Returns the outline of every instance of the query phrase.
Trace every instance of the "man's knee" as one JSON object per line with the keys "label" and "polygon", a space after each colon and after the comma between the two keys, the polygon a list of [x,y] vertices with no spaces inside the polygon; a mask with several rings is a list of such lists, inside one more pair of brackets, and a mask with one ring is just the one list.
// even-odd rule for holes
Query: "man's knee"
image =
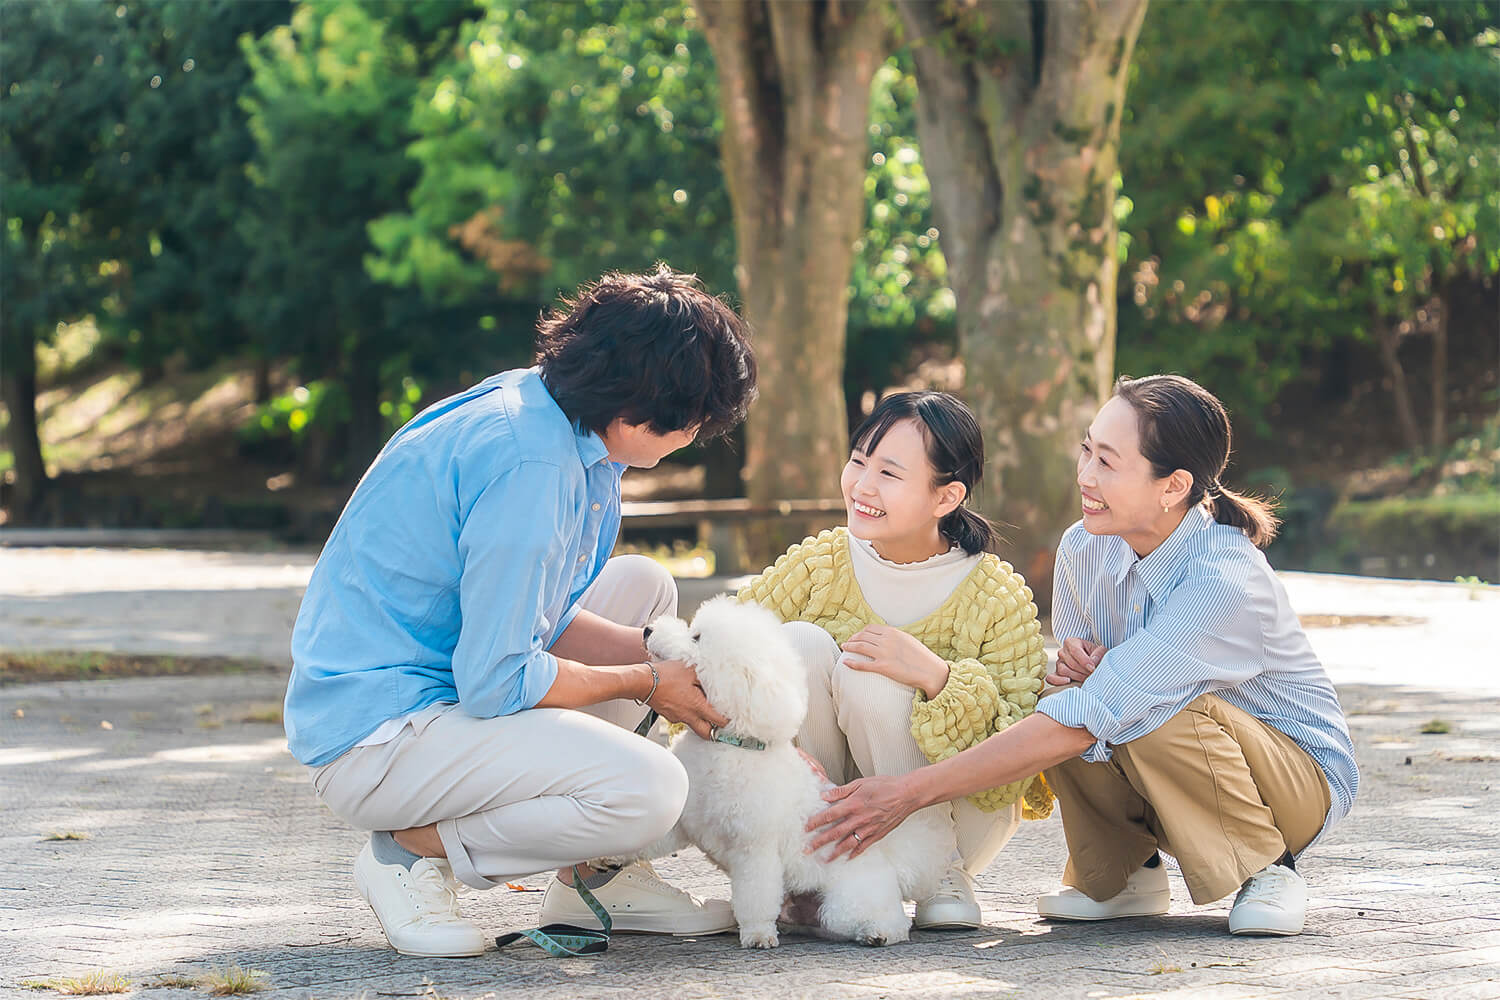
{"label": "man's knee", "polygon": [[641,595],[654,610],[652,616],[677,614],[679,597],[675,579],[667,569],[656,561],[644,555],[631,553],[613,557],[608,560],[606,568],[617,575],[617,586],[621,586],[631,593]]}
{"label": "man's knee", "polygon": [[688,776],[680,761],[665,748],[643,740],[617,792],[613,811],[622,826],[622,838],[643,846],[665,835],[676,823],[686,803],[688,792]]}

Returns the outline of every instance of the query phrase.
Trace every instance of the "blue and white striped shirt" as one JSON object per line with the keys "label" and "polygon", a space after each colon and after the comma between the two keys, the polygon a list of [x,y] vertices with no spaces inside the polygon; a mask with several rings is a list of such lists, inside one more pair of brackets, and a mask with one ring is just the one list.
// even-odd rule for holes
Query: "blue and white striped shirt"
{"label": "blue and white striped shirt", "polygon": [[1063,534],[1056,558],[1052,627],[1058,642],[1074,636],[1104,645],[1109,651],[1085,682],[1064,688],[1040,702],[1037,709],[1063,725],[1087,730],[1097,741],[1082,757],[1097,762],[1110,759],[1110,748],[1148,735],[1202,694],[1213,693],[1290,737],[1321,767],[1330,787],[1331,806],[1324,831],[1350,811],[1358,788],[1358,774],[1348,728],[1332,684],[1308,642],[1283,587],[1263,555],[1240,530],[1215,522],[1203,507],[1193,507],[1163,544],[1142,559],[1121,536],[1089,534],[1080,521]]}

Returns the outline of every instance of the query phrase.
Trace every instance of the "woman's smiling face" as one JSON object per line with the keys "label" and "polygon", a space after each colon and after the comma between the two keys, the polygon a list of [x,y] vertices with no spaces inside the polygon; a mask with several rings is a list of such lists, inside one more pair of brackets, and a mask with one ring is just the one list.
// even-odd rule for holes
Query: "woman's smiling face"
{"label": "woman's smiling face", "polygon": [[1119,535],[1128,538],[1156,531],[1164,514],[1161,504],[1166,482],[1155,477],[1150,463],[1141,452],[1138,421],[1134,410],[1128,402],[1116,395],[1101,408],[1081,444],[1077,466],[1077,481],[1080,491],[1081,511],[1085,529],[1095,535]]}
{"label": "woman's smiling face", "polygon": [[934,487],[935,472],[927,455],[927,443],[915,420],[907,419],[893,424],[869,454],[855,447],[841,475],[841,487],[851,534],[873,543],[883,556],[901,561],[941,538],[937,524],[964,498],[963,485],[955,483]]}

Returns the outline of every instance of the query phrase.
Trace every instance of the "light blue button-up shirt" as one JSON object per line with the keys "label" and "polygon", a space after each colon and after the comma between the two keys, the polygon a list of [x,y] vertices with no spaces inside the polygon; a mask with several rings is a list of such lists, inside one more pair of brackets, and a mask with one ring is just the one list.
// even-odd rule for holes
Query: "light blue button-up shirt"
{"label": "light blue button-up shirt", "polygon": [[1260,550],[1238,529],[1215,522],[1202,507],[1194,507],[1161,545],[1142,559],[1120,536],[1088,534],[1080,521],[1064,534],[1057,553],[1051,626],[1057,639],[1084,638],[1109,649],[1091,676],[1042,700],[1036,710],[1066,726],[1086,729],[1097,741],[1082,757],[1096,762],[1110,759],[1111,747],[1148,735],[1202,694],[1213,693],[1290,737],[1320,766],[1329,783],[1331,806],[1324,830],[1350,811],[1358,788],[1358,774],[1348,727],[1332,684],[1310,646],[1281,584]]}
{"label": "light blue button-up shirt", "polygon": [[361,479],[320,555],[303,599],[292,638],[293,669],[283,711],[289,747],[296,759],[315,767],[337,758],[382,724],[438,702],[456,702],[472,716],[488,719],[534,707],[557,678],[557,661],[547,650],[576,615],[576,601],[605,564],[619,531],[621,465],[610,461],[599,436],[572,426],[533,369],[504,372],[429,407],[397,432]]}

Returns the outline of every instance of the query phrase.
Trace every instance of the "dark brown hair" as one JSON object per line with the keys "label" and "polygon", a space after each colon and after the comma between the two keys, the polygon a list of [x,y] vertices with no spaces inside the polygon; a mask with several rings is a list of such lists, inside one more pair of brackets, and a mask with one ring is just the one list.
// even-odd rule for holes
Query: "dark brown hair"
{"label": "dark brown hair", "polygon": [[1241,529],[1256,547],[1266,547],[1274,538],[1280,523],[1269,500],[1234,492],[1223,485],[1220,478],[1227,465],[1231,447],[1231,430],[1228,414],[1220,401],[1210,392],[1186,377],[1169,374],[1134,378],[1120,377],[1113,392],[1130,404],[1137,417],[1142,454],[1151,463],[1155,477],[1164,478],[1179,469],[1189,472],[1194,480],[1188,499],[1189,504],[1203,504],[1217,521]]}
{"label": "dark brown hair", "polygon": [[934,487],[960,481],[966,488],[965,501],[941,520],[938,530],[969,554],[995,550],[1001,540],[993,523],[967,505],[975,494],[983,473],[984,455],[983,437],[975,417],[966,405],[948,393],[929,391],[894,393],[883,398],[852,435],[851,446],[868,456],[892,427],[903,420],[913,420],[921,430],[926,446],[927,457],[935,472]]}
{"label": "dark brown hair", "polygon": [[607,273],[545,316],[538,324],[537,362],[545,385],[569,421],[600,434],[618,417],[661,434],[697,427],[699,441],[722,435],[742,421],[756,394],[757,369],[749,342],[748,325],[727,304],[705,292],[697,278],[660,264],[652,273],[640,274]]}

